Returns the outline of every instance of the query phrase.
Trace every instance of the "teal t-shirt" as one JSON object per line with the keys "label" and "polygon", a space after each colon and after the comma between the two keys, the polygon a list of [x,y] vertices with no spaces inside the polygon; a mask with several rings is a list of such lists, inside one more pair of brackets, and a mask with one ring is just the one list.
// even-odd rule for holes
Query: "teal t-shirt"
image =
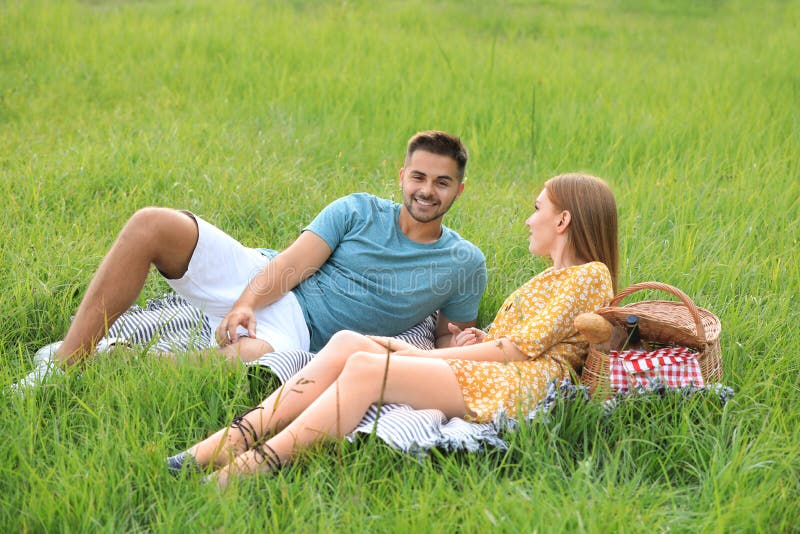
{"label": "teal t-shirt", "polygon": [[314,232],[330,246],[332,254],[319,271],[302,282],[293,290],[302,308],[310,333],[312,351],[318,351],[335,332],[344,329],[379,335],[396,335],[415,325],[437,309],[450,319],[461,323],[477,319],[479,301],[486,287],[486,269],[484,255],[477,247],[448,228],[443,227],[442,235],[436,242],[425,244],[412,241],[403,234],[398,225],[400,204],[365,193],[357,193],[338,199],[325,208],[304,230]]}

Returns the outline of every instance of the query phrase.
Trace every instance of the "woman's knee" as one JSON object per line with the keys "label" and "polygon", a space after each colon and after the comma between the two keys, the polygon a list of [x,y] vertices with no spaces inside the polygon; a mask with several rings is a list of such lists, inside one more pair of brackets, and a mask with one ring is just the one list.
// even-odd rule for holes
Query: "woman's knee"
{"label": "woman's knee", "polygon": [[364,349],[371,341],[364,335],[350,330],[342,330],[335,333],[330,339],[329,344],[334,346],[338,349],[346,349],[352,352]]}
{"label": "woman's knee", "polygon": [[308,364],[316,368],[321,365],[327,370],[338,374],[343,367],[347,357],[354,351],[348,349],[348,344],[349,332],[340,331],[333,334],[326,344],[313,358],[313,360]]}
{"label": "woman's knee", "polygon": [[338,380],[344,385],[351,387],[355,386],[364,389],[377,389],[382,383],[382,378],[387,371],[386,364],[386,356],[362,351],[358,351],[349,355]]}
{"label": "woman's knee", "polygon": [[340,368],[353,353],[364,350],[369,346],[370,340],[365,336],[356,332],[347,330],[335,332],[323,350],[316,357],[332,363],[337,362]]}

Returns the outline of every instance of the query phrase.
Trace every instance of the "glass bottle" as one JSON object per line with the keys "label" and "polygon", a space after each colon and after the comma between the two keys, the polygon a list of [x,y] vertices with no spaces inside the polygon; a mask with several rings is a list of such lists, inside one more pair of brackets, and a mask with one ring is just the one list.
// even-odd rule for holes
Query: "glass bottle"
{"label": "glass bottle", "polygon": [[641,351],[646,350],[641,339],[641,334],[639,328],[639,320],[638,315],[630,314],[626,316],[625,325],[627,332],[627,338],[621,350],[637,350]]}

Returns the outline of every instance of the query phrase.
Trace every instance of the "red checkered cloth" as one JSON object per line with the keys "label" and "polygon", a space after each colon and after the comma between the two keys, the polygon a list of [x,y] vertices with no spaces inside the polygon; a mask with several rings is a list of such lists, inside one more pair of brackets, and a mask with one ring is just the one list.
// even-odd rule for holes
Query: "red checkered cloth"
{"label": "red checkered cloth", "polygon": [[704,382],[696,356],[687,347],[670,347],[648,352],[640,350],[609,351],[610,382],[611,390],[616,391],[627,392],[630,388],[639,385],[645,386],[648,381],[656,378],[669,387],[677,388],[690,385],[703,386]]}

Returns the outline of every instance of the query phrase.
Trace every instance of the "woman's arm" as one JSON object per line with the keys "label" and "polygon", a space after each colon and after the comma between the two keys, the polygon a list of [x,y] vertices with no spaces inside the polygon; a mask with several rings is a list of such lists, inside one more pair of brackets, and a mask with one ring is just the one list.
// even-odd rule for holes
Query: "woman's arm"
{"label": "woman's arm", "polygon": [[[573,277],[562,284],[558,292],[550,297],[545,306],[527,305],[523,298],[511,312],[504,306],[506,315],[511,315],[511,319],[504,318],[502,310],[496,318],[496,324],[503,324],[498,339],[473,345],[444,348],[427,351],[420,350],[391,338],[370,337],[384,347],[391,347],[392,352],[401,355],[446,359],[460,359],[482,361],[520,361],[539,356],[561,341],[575,334],[574,319],[578,314],[595,310],[604,304],[611,290],[611,278],[604,264],[594,262],[573,273]],[[535,283],[536,278],[527,284]]]}
{"label": "woman's arm", "polygon": [[444,359],[456,359],[480,361],[491,361],[502,362],[527,360],[528,356],[520,350],[508,338],[503,338],[472,345],[428,350],[418,349],[409,344],[393,338],[374,336],[367,336],[384,347],[390,348],[393,354],[400,356],[411,356]]}

